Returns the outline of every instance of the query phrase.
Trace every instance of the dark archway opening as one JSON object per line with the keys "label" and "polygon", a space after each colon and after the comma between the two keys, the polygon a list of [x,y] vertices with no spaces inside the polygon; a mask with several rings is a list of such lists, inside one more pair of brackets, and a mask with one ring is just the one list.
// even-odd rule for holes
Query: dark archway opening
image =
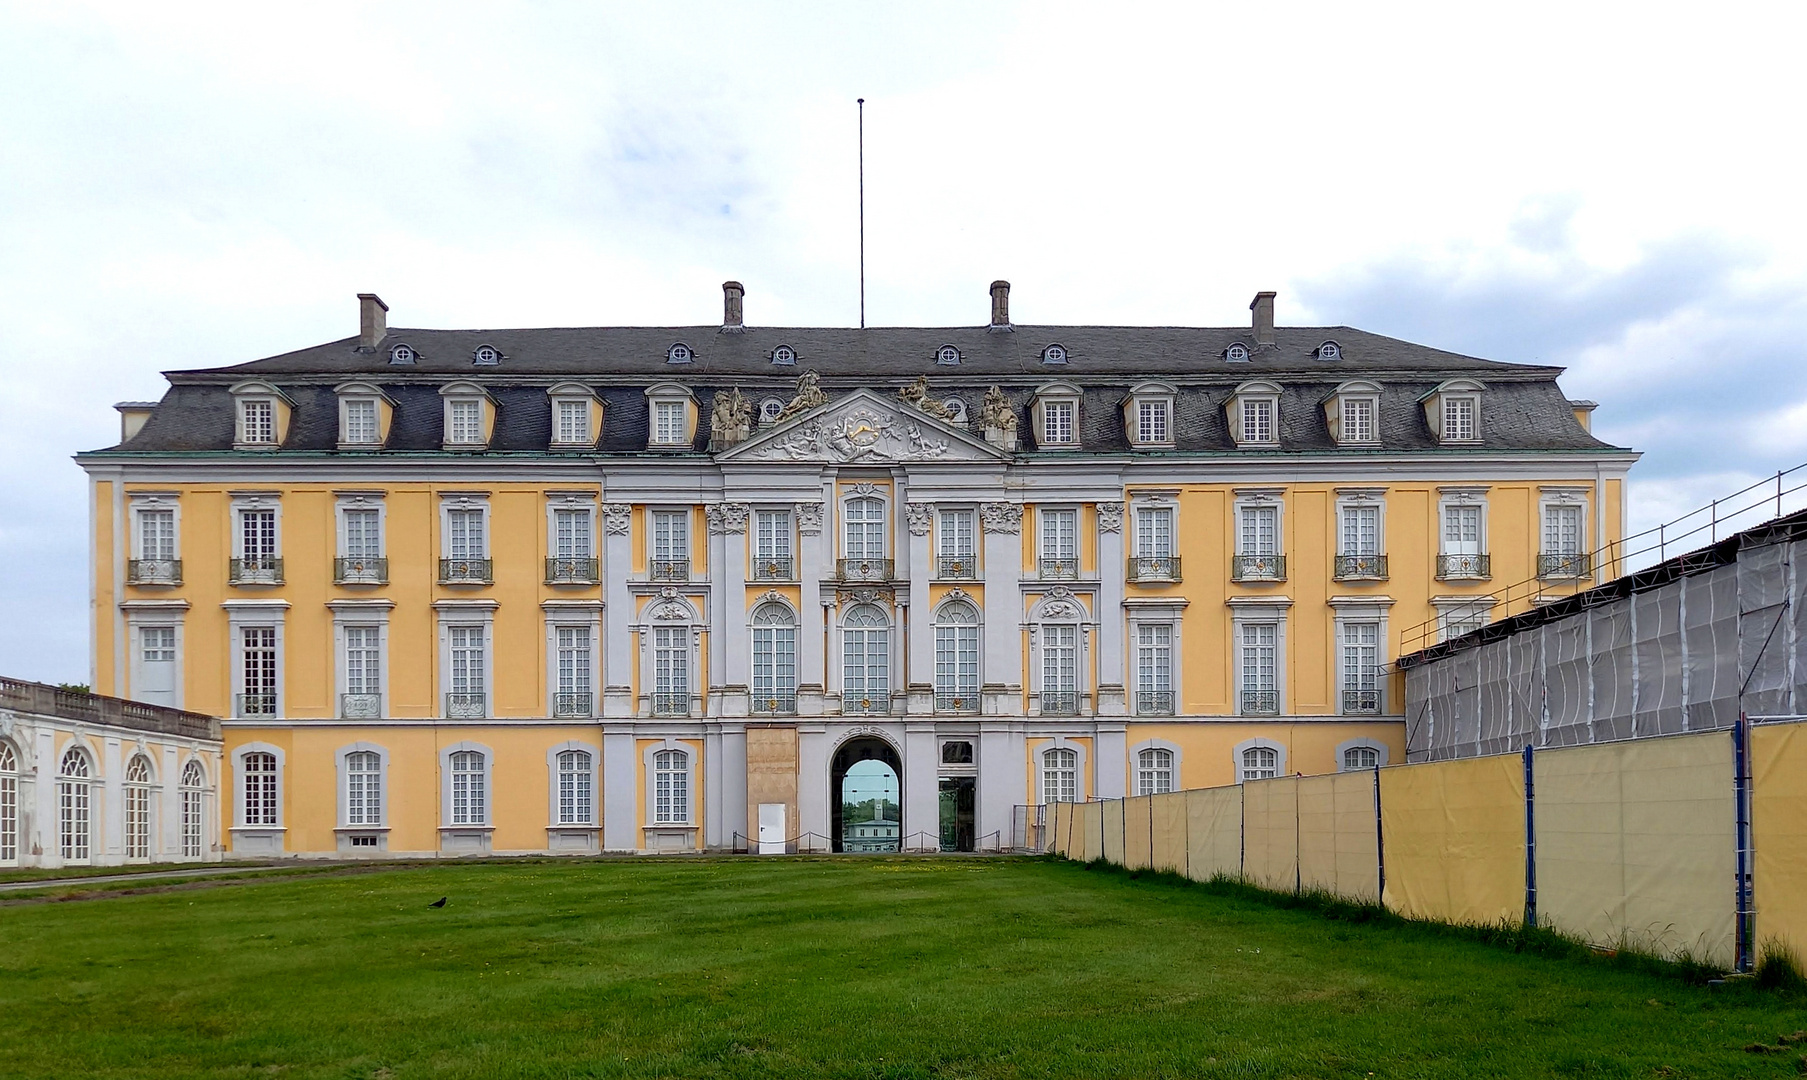
{"label": "dark archway opening", "polygon": [[833,851],[879,853],[901,851],[902,834],[901,759],[889,742],[865,736],[842,744],[831,762],[831,830]]}

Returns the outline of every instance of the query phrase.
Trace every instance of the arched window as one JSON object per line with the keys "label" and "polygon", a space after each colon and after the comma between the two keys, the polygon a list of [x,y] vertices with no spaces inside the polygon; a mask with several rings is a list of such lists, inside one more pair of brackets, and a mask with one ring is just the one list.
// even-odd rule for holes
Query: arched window
{"label": "arched window", "polygon": [[206,785],[205,773],[199,762],[191,759],[184,768],[180,783],[182,856],[186,858],[199,858],[203,855],[204,811],[203,801]]}
{"label": "arched window", "polygon": [[883,499],[871,497],[860,497],[849,500],[845,505],[845,558],[850,559],[882,559],[885,552],[885,503]]}
{"label": "arched window", "polygon": [[487,823],[487,787],[484,755],[477,751],[456,751],[450,755],[451,785],[451,825],[482,825]]}
{"label": "arched window", "polygon": [[279,824],[277,792],[277,764],[275,755],[267,752],[253,752],[242,757],[244,826],[275,826]]}
{"label": "arched window", "polygon": [[1346,772],[1377,768],[1380,763],[1379,750],[1373,746],[1355,746],[1344,749],[1342,756],[1341,769]]}
{"label": "arched window", "polygon": [[346,792],[345,823],[349,826],[380,826],[382,822],[382,758],[376,751],[355,751],[345,756]]}
{"label": "arched window", "polygon": [[91,768],[86,755],[73,746],[64,754],[59,768],[58,795],[60,853],[64,862],[86,862],[90,856],[91,829],[90,806]]}
{"label": "arched window", "polygon": [[653,820],[655,824],[681,824],[689,822],[689,754],[680,750],[660,750],[653,755],[654,807]]}
{"label": "arched window", "polygon": [[15,752],[10,744],[0,740],[0,864],[17,862],[18,800],[18,760]]}
{"label": "arched window", "polygon": [[1139,751],[1138,757],[1137,795],[1141,796],[1167,793],[1173,791],[1173,751],[1161,748],[1150,748]]}
{"label": "arched window", "polygon": [[1043,752],[1042,759],[1042,777],[1043,803],[1079,801],[1078,775],[1078,753],[1070,748],[1054,747]]}
{"label": "arched window", "polygon": [[935,708],[939,711],[977,711],[980,681],[979,662],[979,617],[973,605],[964,601],[956,601],[943,606],[936,616],[935,635]]}
{"label": "arched window", "polygon": [[1257,746],[1245,748],[1241,754],[1240,779],[1244,781],[1273,778],[1278,775],[1279,754],[1276,748]]}
{"label": "arched window", "polygon": [[151,773],[148,761],[141,755],[134,755],[128,763],[125,772],[125,854],[128,859],[148,859],[150,855],[151,817]]}
{"label": "arched window", "polygon": [[558,825],[588,825],[593,823],[592,754],[582,750],[565,750],[558,753],[556,759],[558,791]]}
{"label": "arched window", "polygon": [[793,613],[784,604],[768,602],[755,609],[752,619],[752,667],[751,704],[753,712],[786,714],[795,712],[797,677],[797,630]]}
{"label": "arched window", "polygon": [[1051,622],[1042,624],[1039,631],[1039,642],[1041,659],[1040,710],[1043,715],[1076,715],[1080,712],[1079,689],[1079,654],[1080,632],[1078,624],[1070,622]]}
{"label": "arched window", "polygon": [[889,622],[883,611],[874,605],[862,604],[852,608],[844,619],[843,713],[888,713],[890,696],[889,679]]}

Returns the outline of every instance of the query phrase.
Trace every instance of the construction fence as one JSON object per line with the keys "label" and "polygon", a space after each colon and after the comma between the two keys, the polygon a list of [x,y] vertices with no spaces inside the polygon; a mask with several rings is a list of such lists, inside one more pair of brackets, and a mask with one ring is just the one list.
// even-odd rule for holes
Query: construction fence
{"label": "construction fence", "polygon": [[1377,902],[1405,916],[1457,923],[1527,922],[1571,933],[1598,947],[1631,947],[1748,971],[1760,943],[1777,942],[1807,959],[1807,723],[1743,723],[1726,730],[1389,767],[1358,772],[1250,781],[1234,786],[1113,800],[1050,805],[1031,833],[1043,849],[1082,861],[1101,859],[1132,869],[1168,870],[1198,880],[1227,876],[1279,891],[1323,891],[1355,901]]}

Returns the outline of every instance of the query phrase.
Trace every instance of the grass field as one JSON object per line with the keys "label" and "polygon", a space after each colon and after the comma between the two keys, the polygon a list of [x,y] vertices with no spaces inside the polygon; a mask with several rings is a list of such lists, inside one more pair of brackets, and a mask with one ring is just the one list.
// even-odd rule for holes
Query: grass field
{"label": "grass field", "polygon": [[1710,989],[1667,976],[1529,955],[1419,927],[1331,920],[1229,890],[1142,879],[1042,859],[870,858],[805,860],[703,859],[463,864],[185,888],[148,895],[0,907],[0,1074],[9,1077],[875,1077],[1639,1077],[1798,1076],[1804,1045],[1781,1047],[1778,1036],[1807,1026],[1802,997],[1737,985]]}

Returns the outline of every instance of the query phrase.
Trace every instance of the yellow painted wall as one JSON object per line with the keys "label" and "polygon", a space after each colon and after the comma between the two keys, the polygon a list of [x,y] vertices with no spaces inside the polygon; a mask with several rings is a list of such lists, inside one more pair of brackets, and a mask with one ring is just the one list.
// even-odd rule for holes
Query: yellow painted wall
{"label": "yellow painted wall", "polygon": [[1369,738],[1388,747],[1388,762],[1401,765],[1406,755],[1404,724],[1396,720],[1379,719],[1341,722],[1215,722],[1132,723],[1128,729],[1128,744],[1133,750],[1128,756],[1125,790],[1134,793],[1135,765],[1133,747],[1150,739],[1164,740],[1180,748],[1180,775],[1175,777],[1175,789],[1213,787],[1236,783],[1238,778],[1234,747],[1255,737],[1272,740],[1286,747],[1285,772],[1314,775],[1338,772],[1342,766],[1335,749],[1345,741]]}

